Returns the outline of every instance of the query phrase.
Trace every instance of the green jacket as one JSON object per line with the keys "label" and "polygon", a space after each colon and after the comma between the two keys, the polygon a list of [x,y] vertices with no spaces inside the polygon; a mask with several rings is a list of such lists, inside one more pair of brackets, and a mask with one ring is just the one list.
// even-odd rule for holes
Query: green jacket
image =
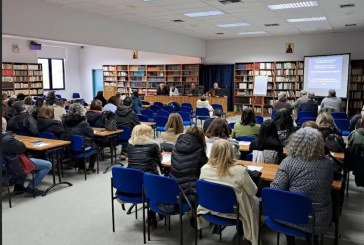
{"label": "green jacket", "polygon": [[351,145],[359,144],[364,145],[364,128],[359,128],[352,132],[351,132],[349,136],[348,137],[348,146],[353,146]]}

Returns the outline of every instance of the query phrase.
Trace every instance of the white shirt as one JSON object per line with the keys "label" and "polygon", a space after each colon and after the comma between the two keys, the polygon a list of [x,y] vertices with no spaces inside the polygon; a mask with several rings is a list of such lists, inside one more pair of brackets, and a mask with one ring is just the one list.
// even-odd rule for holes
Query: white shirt
{"label": "white shirt", "polygon": [[115,105],[111,103],[107,103],[103,108],[103,111],[111,111],[115,113],[116,109],[117,111],[117,106],[115,106]]}
{"label": "white shirt", "polygon": [[179,94],[177,87],[176,89],[175,87],[173,92],[172,89],[170,89],[169,94],[171,96],[178,96]]}

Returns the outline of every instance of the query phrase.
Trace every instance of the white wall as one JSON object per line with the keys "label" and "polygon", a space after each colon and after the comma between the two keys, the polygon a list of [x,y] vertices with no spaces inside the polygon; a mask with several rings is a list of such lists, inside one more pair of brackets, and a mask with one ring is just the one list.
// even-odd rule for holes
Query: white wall
{"label": "white wall", "polygon": [[91,46],[86,46],[80,50],[80,68],[81,92],[81,96],[85,98],[87,102],[92,100],[92,69],[102,69],[102,65],[141,64],[187,64],[200,63],[201,58],[195,57],[190,57],[174,55],[162,54],[147,52],[138,51],[139,59],[132,59],[132,51],[130,50],[101,47]]}
{"label": "white wall", "polygon": [[[240,62],[265,61],[278,61],[303,60],[304,56],[330,54],[347,53],[351,53],[351,59],[364,59],[364,50],[360,44],[364,43],[364,32],[353,33],[348,31],[347,33],[340,33],[318,34],[290,36],[265,37],[217,40],[208,40],[206,46],[206,57],[203,63],[210,64],[222,64]],[[294,43],[294,53],[290,54],[285,53],[285,43]]]}
{"label": "white wall", "polygon": [[[26,40],[14,39],[4,39],[3,37],[2,42],[2,61],[5,62],[18,62],[33,63],[37,63],[37,54],[35,50],[31,50],[30,47],[30,41]],[[19,53],[15,53],[11,50],[13,45],[17,45],[19,48]]]}
{"label": "white wall", "polygon": [[3,0],[2,5],[3,9],[2,14],[2,33],[10,35],[37,38],[49,40],[68,42],[118,48],[135,49],[152,52],[202,57],[205,57],[205,40],[138,24],[104,16],[94,14],[39,0]]}

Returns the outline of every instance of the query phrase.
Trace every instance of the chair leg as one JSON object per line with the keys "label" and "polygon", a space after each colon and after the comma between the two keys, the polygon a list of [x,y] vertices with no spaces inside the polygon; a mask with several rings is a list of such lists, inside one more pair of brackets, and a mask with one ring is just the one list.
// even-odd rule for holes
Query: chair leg
{"label": "chair leg", "polygon": [[279,245],[280,237],[280,233],[277,233],[277,245]]}
{"label": "chair leg", "polygon": [[113,232],[115,232],[115,225],[114,210],[114,205],[113,190],[113,180],[111,177],[111,196],[112,212],[112,224]]}
{"label": "chair leg", "polygon": [[320,245],[323,245],[323,234],[321,234],[320,237]]}
{"label": "chair leg", "polygon": [[84,167],[84,172],[85,182],[87,180],[86,167],[86,158],[83,159]]}
{"label": "chair leg", "polygon": [[[222,238],[222,228],[220,225],[219,234],[219,239],[221,242]],[[238,235],[239,235],[239,234],[238,233]]]}
{"label": "chair leg", "polygon": [[[9,177],[7,176],[7,182],[6,180],[7,184],[7,188],[8,196],[9,208],[12,208],[11,197],[10,186],[9,181]],[[5,174],[7,175],[7,173]]]}
{"label": "chair leg", "polygon": [[137,219],[138,218],[137,213],[137,204],[135,204],[135,218]]}
{"label": "chair leg", "polygon": [[179,217],[180,215],[180,244],[183,245],[183,227],[182,218],[182,214],[180,213]]}
{"label": "chair leg", "polygon": [[99,174],[99,155],[98,151],[96,155],[97,167],[97,174]]}
{"label": "chair leg", "polygon": [[346,196],[348,197],[349,182],[350,173],[349,169],[347,172],[346,181]]}
{"label": "chair leg", "polygon": [[147,221],[148,225],[147,226],[148,230],[147,228],[148,232],[148,241],[150,241],[150,222],[151,224],[150,217],[149,212],[150,212],[149,208],[149,204],[148,203],[147,214]]}
{"label": "chair leg", "polygon": [[146,223],[145,216],[145,204],[144,189],[142,192],[142,201],[143,199],[142,207],[143,225],[143,241],[145,245],[146,243],[146,234],[145,221]]}
{"label": "chair leg", "polygon": [[168,215],[168,229],[170,232],[171,228],[171,217],[172,216]]}

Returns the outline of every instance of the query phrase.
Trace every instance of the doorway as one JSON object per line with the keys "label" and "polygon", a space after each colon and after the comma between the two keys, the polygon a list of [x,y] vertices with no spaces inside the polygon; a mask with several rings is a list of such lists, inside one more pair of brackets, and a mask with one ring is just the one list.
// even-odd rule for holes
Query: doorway
{"label": "doorway", "polygon": [[94,69],[92,70],[92,74],[93,92],[93,97],[95,97],[98,91],[103,91],[103,70],[101,69]]}

